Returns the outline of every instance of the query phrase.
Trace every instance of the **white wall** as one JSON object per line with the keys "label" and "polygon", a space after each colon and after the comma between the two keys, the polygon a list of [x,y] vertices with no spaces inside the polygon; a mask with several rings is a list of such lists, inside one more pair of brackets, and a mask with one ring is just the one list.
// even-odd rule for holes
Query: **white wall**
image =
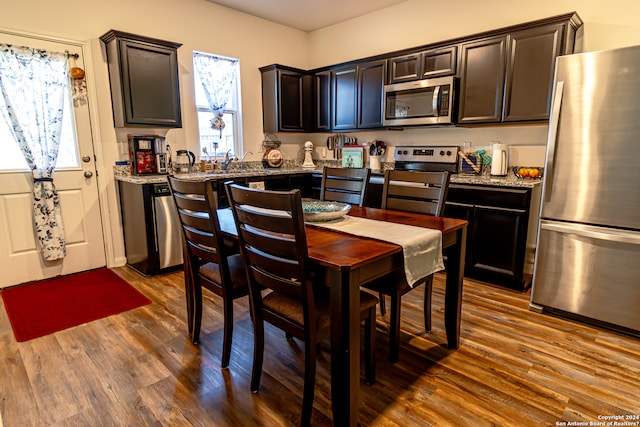
{"label": "white wall", "polygon": [[[178,53],[183,122],[183,128],[167,131],[167,138],[173,148],[187,148],[197,151],[197,123],[193,100],[192,61],[193,49],[240,58],[241,68],[244,149],[256,152],[247,160],[259,160],[258,148],[263,140],[259,67],[274,63],[309,69],[539,19],[576,10],[585,22],[584,51],[640,44],[640,3],[635,0],[580,0],[542,0],[527,2],[504,0],[428,2],[424,0],[408,0],[396,6],[310,33],[305,33],[215,5],[205,0],[86,0],[82,2],[75,0],[23,0],[3,3],[0,24],[2,28],[89,42],[93,63],[86,65],[97,108],[93,113],[97,127],[96,149],[105,173],[100,177],[109,206],[112,235],[113,259],[123,260],[124,252],[111,165],[122,157],[117,142],[127,132],[116,132],[113,123],[106,61],[99,37],[110,29],[114,29],[182,43]],[[360,141],[382,139],[393,145],[407,144],[458,145],[471,140],[475,147],[487,145],[495,139],[513,145],[533,145],[544,151],[546,126],[510,126],[469,129],[420,128],[395,131],[356,133]],[[286,157],[302,159],[301,143],[310,139],[319,147],[326,141],[327,134],[279,134]]]}
{"label": "white wall", "polygon": [[451,0],[439,2],[419,0],[408,0],[395,6],[372,13],[364,17],[341,23],[310,33],[311,66],[316,67],[449,39],[576,11],[585,23],[584,51],[591,51],[640,44],[640,2],[633,0],[613,0],[604,2],[600,0],[547,0],[529,1],[495,0],[472,1],[466,0]]}
{"label": "white wall", "polygon": [[192,51],[197,50],[240,58],[244,123],[243,132],[246,149],[256,152],[263,138],[262,126],[261,85],[259,67],[277,62],[293,66],[305,67],[309,63],[308,34],[291,28],[269,22],[216,5],[205,0],[114,0],[106,1],[88,0],[81,2],[74,0],[22,0],[3,3],[0,15],[0,28],[57,37],[89,43],[93,64],[86,64],[89,87],[94,87],[96,92],[88,94],[97,102],[97,111],[92,112],[98,131],[94,143],[99,160],[105,169],[99,178],[102,193],[108,204],[111,238],[106,245],[112,245],[108,264],[124,262],[124,248],[112,167],[115,161],[124,158],[118,149],[117,139],[126,137],[126,131],[115,131],[113,124],[107,62],[99,37],[111,29],[182,43],[178,53],[181,102],[182,106],[183,128],[169,130],[166,136],[173,149],[189,148],[197,152],[197,122],[194,104],[192,73]]}

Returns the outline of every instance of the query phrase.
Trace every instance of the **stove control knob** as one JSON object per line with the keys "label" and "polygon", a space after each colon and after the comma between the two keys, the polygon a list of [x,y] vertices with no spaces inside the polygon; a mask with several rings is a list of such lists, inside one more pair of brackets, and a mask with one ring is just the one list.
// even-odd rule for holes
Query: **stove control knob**
{"label": "stove control knob", "polygon": [[406,151],[405,149],[403,152],[404,155],[407,155],[408,153],[407,149]]}
{"label": "stove control knob", "polygon": [[441,150],[440,152],[440,156],[444,156],[445,154],[444,150]]}
{"label": "stove control knob", "polygon": [[446,153],[447,156],[451,156],[452,154],[452,153],[449,149]]}

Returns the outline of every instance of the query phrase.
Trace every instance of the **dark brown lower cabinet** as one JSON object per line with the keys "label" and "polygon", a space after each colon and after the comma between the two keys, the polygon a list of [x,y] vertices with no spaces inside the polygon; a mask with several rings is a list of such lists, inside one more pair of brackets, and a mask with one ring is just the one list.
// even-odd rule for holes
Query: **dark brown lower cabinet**
{"label": "dark brown lower cabinet", "polygon": [[465,276],[522,291],[527,290],[531,283],[525,279],[525,258],[527,246],[527,238],[530,231],[529,222],[531,210],[532,189],[526,188],[450,184],[444,216],[468,220],[469,224],[467,236],[467,244],[465,264]]}

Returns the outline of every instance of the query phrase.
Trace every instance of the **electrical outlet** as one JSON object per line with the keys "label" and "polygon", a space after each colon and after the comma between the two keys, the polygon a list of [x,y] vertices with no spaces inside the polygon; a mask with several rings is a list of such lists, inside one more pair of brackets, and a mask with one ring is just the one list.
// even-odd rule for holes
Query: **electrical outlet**
{"label": "electrical outlet", "polygon": [[265,185],[264,181],[259,181],[255,182],[249,182],[249,188],[253,189],[264,190],[265,190]]}
{"label": "electrical outlet", "polygon": [[118,152],[120,157],[123,157],[128,158],[129,154],[128,149],[128,143],[119,141],[118,144]]}

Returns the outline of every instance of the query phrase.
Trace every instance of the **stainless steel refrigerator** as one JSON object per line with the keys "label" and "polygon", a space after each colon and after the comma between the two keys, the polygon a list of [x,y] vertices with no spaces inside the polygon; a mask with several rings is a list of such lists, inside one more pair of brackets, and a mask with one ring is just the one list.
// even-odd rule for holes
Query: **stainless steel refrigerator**
{"label": "stainless steel refrigerator", "polygon": [[636,335],[640,334],[640,46],[559,57],[556,64],[554,92],[547,144],[546,162],[530,309],[541,312],[547,311]]}

